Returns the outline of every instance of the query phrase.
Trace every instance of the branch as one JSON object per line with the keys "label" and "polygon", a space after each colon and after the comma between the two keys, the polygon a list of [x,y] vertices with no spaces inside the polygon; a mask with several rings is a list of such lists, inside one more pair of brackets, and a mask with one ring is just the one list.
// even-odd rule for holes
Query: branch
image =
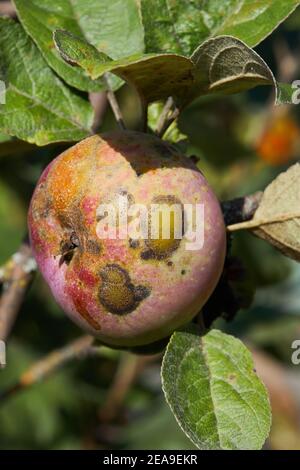
{"label": "branch", "polygon": [[169,97],[166,102],[159,119],[156,132],[158,136],[162,138],[165,133],[173,122],[176,120],[179,115],[179,110],[175,105],[174,101],[172,97]]}
{"label": "branch", "polygon": [[22,244],[17,252],[12,257],[2,268],[0,271],[0,282],[2,285],[2,294],[0,300],[0,339],[5,340],[9,334],[13,325],[28,288],[33,278],[36,267],[36,263],[32,255],[31,249],[27,240],[22,243]]}
{"label": "branch", "polygon": [[116,120],[119,126],[122,130],[126,130],[126,128],[122,114],[117,100],[115,94],[110,85],[108,79],[107,74],[104,74],[103,80],[107,88],[107,98],[108,100]]}
{"label": "branch", "polygon": [[258,207],[263,195],[263,191],[259,191],[251,195],[246,196],[233,199],[228,201],[224,201],[221,205],[226,226],[228,226],[250,220],[253,216]]}
{"label": "branch", "polygon": [[99,412],[99,417],[102,422],[112,422],[117,415],[124,400],[136,377],[137,373],[138,363],[140,359],[139,357],[127,352],[123,352],[113,381],[108,391],[106,399]]}
{"label": "branch", "polygon": [[0,393],[0,401],[2,402],[15,394],[15,393],[26,389],[40,381],[43,380],[59,369],[64,365],[75,359],[80,359],[101,354],[101,347],[93,347],[94,337],[86,335],[77,339],[66,346],[60,349],[55,350],[50,353],[44,358],[36,362],[23,373],[17,383]]}
{"label": "branch", "polygon": [[106,399],[99,412],[99,417],[102,423],[112,423],[118,415],[126,398],[128,393],[135,382],[140,372],[150,363],[156,360],[160,355],[144,356],[140,356],[127,352],[123,352],[119,362],[117,370],[113,381],[108,391]]}

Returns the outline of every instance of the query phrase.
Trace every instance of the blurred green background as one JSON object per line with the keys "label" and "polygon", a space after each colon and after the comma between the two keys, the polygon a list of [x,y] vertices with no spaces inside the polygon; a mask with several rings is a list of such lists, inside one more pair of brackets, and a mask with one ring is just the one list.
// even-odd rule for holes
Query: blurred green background
{"label": "blurred green background", "polygon": [[[0,449],[193,449],[192,445],[181,431],[164,401],[160,383],[160,356],[135,356],[128,353],[115,352],[102,356],[74,361],[45,381],[0,403]],[[279,173],[299,159],[300,139],[300,106],[273,108],[271,89],[263,88],[225,99],[207,98],[196,101],[183,112],[174,131],[181,147],[189,154],[200,157],[199,165],[221,200],[229,199],[262,189]],[[216,321],[217,326],[244,339],[254,352],[257,369],[269,389],[273,410],[273,427],[266,447],[272,449],[300,449],[300,367],[291,364],[292,342],[300,337],[300,266],[284,257],[267,244],[247,233],[238,233],[233,236],[232,253],[242,259],[247,271],[246,288],[255,287],[256,292],[253,304],[249,309],[240,311],[232,322]],[[7,367],[0,371],[0,392],[13,383],[30,364],[82,334],[66,317],[54,301],[43,279],[38,274],[23,305],[7,344]],[[16,251],[26,231],[26,212],[35,183],[43,168],[67,146],[57,144],[39,148],[13,140],[0,144],[0,266]],[[260,45],[257,49],[277,76],[286,76],[290,82],[300,76],[300,13],[299,8],[280,28]],[[125,86],[117,93],[128,127],[137,129],[139,117],[139,103],[132,90]],[[108,109],[100,130],[111,129],[116,125],[111,113]],[[133,369],[129,385],[120,390]]]}

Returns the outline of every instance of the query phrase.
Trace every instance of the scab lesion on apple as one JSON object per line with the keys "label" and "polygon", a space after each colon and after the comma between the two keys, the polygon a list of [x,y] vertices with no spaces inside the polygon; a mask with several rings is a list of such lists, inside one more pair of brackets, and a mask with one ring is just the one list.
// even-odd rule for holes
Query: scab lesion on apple
{"label": "scab lesion on apple", "polygon": [[135,286],[132,282],[128,273],[124,268],[115,264],[109,264],[99,272],[102,279],[102,283],[99,294],[100,303],[111,313],[121,315],[134,311],[141,301],[150,295],[151,289],[142,285]]}

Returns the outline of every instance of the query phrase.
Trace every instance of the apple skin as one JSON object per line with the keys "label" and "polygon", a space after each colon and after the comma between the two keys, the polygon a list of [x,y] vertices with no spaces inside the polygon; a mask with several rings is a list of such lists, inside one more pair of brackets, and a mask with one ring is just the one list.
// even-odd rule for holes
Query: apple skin
{"label": "apple skin", "polygon": [[[159,340],[169,335],[176,329],[189,321],[197,314],[214,290],[223,269],[226,245],[226,235],[224,222],[219,203],[204,177],[191,160],[180,154],[176,148],[154,136],[133,131],[120,131],[89,137],[65,151],[50,163],[39,179],[31,201],[28,218],[29,231],[32,249],[40,270],[58,303],[74,322],[106,344],[119,347],[142,346]],[[152,250],[144,239],[134,243],[128,239],[99,239],[96,230],[98,221],[96,212],[100,203],[113,203],[119,194],[128,195],[128,200],[148,205],[159,198],[173,198],[183,204],[204,203],[204,247],[195,251],[186,249],[184,238],[172,246],[155,244]]]}

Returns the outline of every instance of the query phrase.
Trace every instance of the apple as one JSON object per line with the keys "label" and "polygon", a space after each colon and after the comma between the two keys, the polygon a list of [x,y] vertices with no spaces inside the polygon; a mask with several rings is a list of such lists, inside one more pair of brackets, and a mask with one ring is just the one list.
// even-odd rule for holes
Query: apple
{"label": "apple", "polygon": [[[89,137],[65,151],[48,165],[38,182],[31,201],[28,218],[31,246],[40,270],[59,305],[78,325],[108,345],[119,347],[143,346],[165,338],[196,315],[214,290],[223,269],[226,245],[226,232],[219,202],[202,174],[191,160],[182,154],[172,145],[152,135],[131,131],[120,131]],[[166,236],[163,226],[167,219],[169,230]],[[188,220],[185,208],[190,208]],[[202,218],[198,220],[198,208]]]}

